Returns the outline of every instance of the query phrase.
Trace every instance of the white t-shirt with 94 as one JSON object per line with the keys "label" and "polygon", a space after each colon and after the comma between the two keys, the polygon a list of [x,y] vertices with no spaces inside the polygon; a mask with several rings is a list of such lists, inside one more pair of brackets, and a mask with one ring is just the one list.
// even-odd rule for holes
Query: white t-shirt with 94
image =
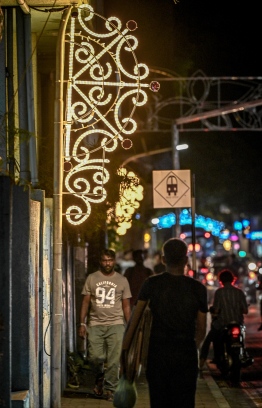
{"label": "white t-shirt with 94", "polygon": [[124,317],[122,305],[122,299],[131,298],[131,293],[128,281],[124,276],[117,272],[116,272],[111,276],[106,276],[101,271],[97,271],[88,275],[82,291],[82,295],[91,294],[91,302],[88,315],[88,326],[103,325],[109,326],[119,324],[124,324]]}

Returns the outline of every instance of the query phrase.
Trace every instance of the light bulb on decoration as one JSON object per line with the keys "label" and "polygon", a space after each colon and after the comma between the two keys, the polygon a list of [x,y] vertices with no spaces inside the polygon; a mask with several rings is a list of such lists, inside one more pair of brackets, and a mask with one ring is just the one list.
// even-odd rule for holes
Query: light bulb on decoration
{"label": "light bulb on decoration", "polygon": [[135,31],[137,28],[137,23],[133,20],[129,20],[126,24],[126,26],[129,30],[130,31]]}
{"label": "light bulb on decoration", "polygon": [[133,145],[132,141],[129,139],[124,139],[121,143],[122,147],[126,150],[130,149]]}
{"label": "light bulb on decoration", "polygon": [[156,81],[152,81],[150,84],[150,90],[153,92],[158,92],[160,88],[160,84]]}
{"label": "light bulb on decoration", "polygon": [[65,161],[64,164],[64,170],[65,172],[69,172],[72,168],[72,163],[69,161]]}
{"label": "light bulb on decoration", "polygon": [[[69,205],[65,212],[67,220],[74,225],[78,225],[85,221],[91,212],[91,203],[99,203],[105,200],[107,196],[105,186],[109,179],[109,173],[104,166],[110,162],[106,155],[116,150],[120,141],[123,149],[128,149],[132,148],[132,141],[124,136],[133,134],[137,128],[137,124],[133,117],[136,108],[145,105],[148,99],[147,91],[157,92],[161,86],[156,80],[149,83],[142,82],[149,76],[149,70],[146,64],[138,63],[135,53],[139,40],[132,34],[137,28],[137,23],[133,20],[129,20],[125,25],[116,17],[106,18],[94,12],[94,8],[86,3],[72,9],[69,30],[66,29],[65,43],[67,59],[67,66],[64,73],[64,82],[67,90],[66,95],[64,129],[64,167],[67,174],[64,180],[65,191],[63,193],[64,200],[74,199],[80,201],[79,205]],[[140,187],[135,198],[130,198],[133,208],[139,207],[138,201],[143,198],[143,191]],[[96,146],[90,150],[88,142],[92,135],[96,135]],[[120,115],[120,112],[128,112],[125,118]],[[99,33],[92,28],[99,26]],[[101,158],[98,158],[98,152],[101,152]],[[126,204],[121,203],[123,209]],[[96,157],[91,158],[94,152]]]}

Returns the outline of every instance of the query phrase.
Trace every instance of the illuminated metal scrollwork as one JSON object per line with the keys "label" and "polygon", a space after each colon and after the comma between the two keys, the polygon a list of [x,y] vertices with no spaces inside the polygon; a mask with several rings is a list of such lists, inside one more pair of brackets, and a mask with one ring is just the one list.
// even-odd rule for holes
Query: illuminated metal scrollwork
{"label": "illuminated metal scrollwork", "polygon": [[64,184],[65,188],[64,197],[78,200],[78,204],[70,204],[65,212],[67,220],[74,225],[83,223],[89,216],[91,212],[91,203],[98,203],[104,201],[107,195],[105,185],[109,179],[109,172],[105,166],[109,161],[107,154],[116,150],[120,141],[124,149],[130,148],[132,144],[131,140],[125,137],[130,135],[136,131],[137,124],[133,117],[134,112],[137,107],[145,105],[148,100],[146,90],[159,91],[159,83],[155,81],[148,84],[141,82],[147,78],[149,71],[148,67],[142,63],[138,63],[134,51],[137,47],[138,41],[132,33],[137,27],[136,21],[129,20],[124,27],[119,19],[115,17],[106,18],[96,13],[90,5],[80,5],[77,10],[77,15],[71,13],[70,28],[66,35],[66,59],[69,64],[65,67],[64,80],[66,88],[66,107],[64,129]]}

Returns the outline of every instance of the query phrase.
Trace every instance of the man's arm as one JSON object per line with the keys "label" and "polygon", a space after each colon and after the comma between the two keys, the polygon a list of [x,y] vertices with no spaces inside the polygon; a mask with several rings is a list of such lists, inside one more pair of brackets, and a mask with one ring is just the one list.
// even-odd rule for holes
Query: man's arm
{"label": "man's arm", "polygon": [[[132,313],[127,325],[124,335],[123,341],[122,344],[122,350],[120,362],[120,375],[125,374],[130,381],[133,379],[128,377],[128,372],[131,370],[128,370],[128,358],[127,358],[130,347],[132,343],[133,338],[142,316],[147,303],[146,301],[139,301],[141,300],[137,301],[136,306],[132,309]],[[133,373],[133,370],[131,374],[131,371],[129,374],[132,378]]]}
{"label": "man's arm", "polygon": [[91,297],[88,293],[87,295],[84,295],[83,298],[80,313],[80,324],[78,333],[80,337],[85,338],[86,336],[86,327],[85,322],[86,324],[86,318],[89,307]]}
{"label": "man's arm", "polygon": [[141,317],[146,306],[147,302],[139,300],[136,304],[132,311],[132,314],[128,322],[125,332],[122,345],[122,349],[124,350],[128,350],[130,346],[133,337],[139,323]]}
{"label": "man's arm", "polygon": [[208,314],[198,311],[197,319],[196,324],[196,339],[195,337],[197,348],[199,349],[205,337],[206,333],[207,315]]}
{"label": "man's arm", "polygon": [[128,298],[124,299],[122,299],[122,307],[124,315],[124,317],[127,324],[130,318],[131,314],[130,299]]}

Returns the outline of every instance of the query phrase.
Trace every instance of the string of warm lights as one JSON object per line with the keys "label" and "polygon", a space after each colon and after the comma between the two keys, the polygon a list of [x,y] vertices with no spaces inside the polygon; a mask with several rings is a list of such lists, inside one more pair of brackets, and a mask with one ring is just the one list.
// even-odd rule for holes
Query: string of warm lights
{"label": "string of warm lights", "polygon": [[132,217],[135,212],[140,206],[139,201],[143,201],[143,186],[139,184],[140,180],[134,172],[130,171],[129,172],[124,168],[120,168],[118,171],[118,175],[122,176],[124,180],[120,183],[119,196],[119,200],[116,204],[114,209],[109,209],[107,215],[107,224],[110,224],[113,219],[117,223],[116,232],[119,235],[124,235],[127,231],[132,225]]}
{"label": "string of warm lights", "polygon": [[[84,4],[71,11],[70,27],[66,35],[67,64],[64,77],[66,88],[66,112],[64,126],[64,169],[66,173],[64,180],[65,194],[72,193],[72,198],[79,202],[69,206],[65,211],[68,222],[77,225],[85,221],[91,213],[91,203],[100,203],[106,199],[107,195],[105,185],[109,180],[110,176],[105,166],[110,160],[105,157],[107,153],[111,153],[117,149],[119,140],[124,149],[129,149],[132,145],[132,141],[123,137],[136,132],[137,124],[133,117],[135,109],[146,104],[148,98],[145,90],[159,91],[159,84],[155,81],[148,84],[142,82],[149,75],[149,69],[144,63],[138,63],[135,52],[139,42],[132,32],[138,28],[135,21],[129,20],[124,27],[121,21],[115,17],[106,18],[94,12],[92,6]],[[130,200],[129,193],[126,189],[121,197],[121,205],[122,211],[125,206],[124,200]],[[137,203],[142,193],[141,187],[133,204]],[[96,145],[90,148],[89,140],[96,140]],[[92,27],[99,27],[99,31],[94,31]],[[95,25],[94,18],[98,19],[99,23]],[[102,157],[97,157],[100,151]],[[90,159],[91,153],[94,158]]]}

